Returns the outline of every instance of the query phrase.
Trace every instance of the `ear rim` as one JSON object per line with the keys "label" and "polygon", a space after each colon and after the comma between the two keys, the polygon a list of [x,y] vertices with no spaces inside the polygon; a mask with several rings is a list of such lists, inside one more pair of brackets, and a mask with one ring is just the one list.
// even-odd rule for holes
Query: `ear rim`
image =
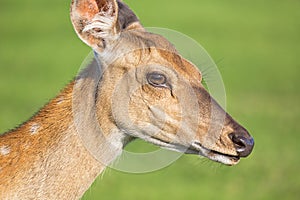
{"label": "ear rim", "polygon": [[119,9],[118,4],[116,0],[72,0],[70,8],[70,16],[73,27],[76,33],[81,40],[86,44],[94,49],[101,50],[103,51],[109,41],[116,40],[119,36],[118,17]]}

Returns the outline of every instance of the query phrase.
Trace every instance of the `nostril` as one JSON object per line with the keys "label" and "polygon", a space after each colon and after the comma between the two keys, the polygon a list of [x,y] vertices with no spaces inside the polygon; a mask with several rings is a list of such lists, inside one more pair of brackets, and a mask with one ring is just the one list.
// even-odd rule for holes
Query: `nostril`
{"label": "nostril", "polygon": [[247,157],[252,151],[254,145],[254,141],[252,137],[251,138],[248,134],[242,133],[233,133],[229,135],[229,136],[233,143],[239,156],[242,157]]}
{"label": "nostril", "polygon": [[232,140],[235,145],[236,148],[237,146],[237,150],[242,150],[246,148],[246,144],[245,143],[244,138],[237,136],[238,137],[233,136],[232,139]]}

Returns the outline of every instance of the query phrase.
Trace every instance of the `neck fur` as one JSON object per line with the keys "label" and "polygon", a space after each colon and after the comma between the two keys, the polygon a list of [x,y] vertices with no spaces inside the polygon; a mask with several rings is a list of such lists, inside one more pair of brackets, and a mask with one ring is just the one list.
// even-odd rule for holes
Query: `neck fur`
{"label": "neck fur", "polygon": [[105,111],[100,111],[100,115],[96,104],[97,100],[97,92],[101,75],[101,70],[95,59],[86,69],[55,98],[52,100],[33,117],[28,121],[16,129],[0,136],[0,148],[8,150],[0,155],[0,181],[6,184],[0,184],[0,199],[79,199],[90,186],[96,178],[105,168],[109,164],[117,158],[121,153],[123,147],[128,139],[126,135],[119,131],[115,124],[110,120]]}

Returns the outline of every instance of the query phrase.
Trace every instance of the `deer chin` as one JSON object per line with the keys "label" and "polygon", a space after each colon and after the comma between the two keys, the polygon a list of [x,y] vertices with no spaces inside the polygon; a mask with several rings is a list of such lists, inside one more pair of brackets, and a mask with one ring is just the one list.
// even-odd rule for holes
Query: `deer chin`
{"label": "deer chin", "polygon": [[189,154],[196,154],[207,158],[213,161],[221,163],[225,165],[232,166],[238,164],[240,158],[239,156],[226,154],[213,150],[204,147],[198,142],[193,142],[188,148],[186,145],[182,145],[177,143],[170,143],[154,137],[152,137],[147,141],[161,147],[162,148],[170,150],[184,153]]}

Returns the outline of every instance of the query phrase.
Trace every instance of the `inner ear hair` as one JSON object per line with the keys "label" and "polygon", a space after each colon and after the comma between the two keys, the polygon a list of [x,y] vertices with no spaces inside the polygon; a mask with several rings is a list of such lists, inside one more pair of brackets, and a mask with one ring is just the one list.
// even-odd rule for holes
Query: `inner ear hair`
{"label": "inner ear hair", "polygon": [[118,8],[114,2],[112,1],[107,1],[106,4],[98,4],[99,8],[99,12],[92,18],[84,28],[81,32],[86,33],[93,35],[96,39],[97,38],[104,40],[108,40],[110,39],[114,40],[118,35],[116,23],[118,16]]}
{"label": "inner ear hair", "polygon": [[94,49],[98,51],[104,50],[107,45],[114,41],[119,37],[121,32],[126,30],[137,29],[143,30],[143,29],[137,17],[133,12],[126,4],[119,0],[73,0],[71,8],[71,16],[72,22],[77,34],[81,39],[81,40]]}
{"label": "inner ear hair", "polygon": [[105,41],[114,40],[118,35],[117,29],[118,7],[116,0],[73,0],[71,7],[71,17],[72,23],[77,34],[81,40],[94,49],[103,50],[105,47]]}

